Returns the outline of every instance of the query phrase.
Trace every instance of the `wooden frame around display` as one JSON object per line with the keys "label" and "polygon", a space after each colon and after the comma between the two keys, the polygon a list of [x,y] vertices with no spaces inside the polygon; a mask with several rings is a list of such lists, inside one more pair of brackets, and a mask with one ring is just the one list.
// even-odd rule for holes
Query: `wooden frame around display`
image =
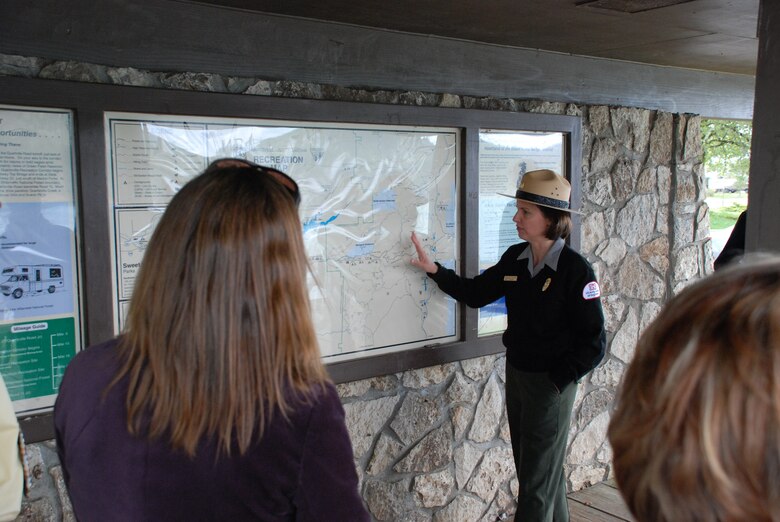
{"label": "wooden frame around display", "polygon": [[[522,131],[561,132],[564,136],[564,173],[572,182],[572,205],[577,209],[580,199],[581,141],[580,118],[574,116],[448,108],[344,102],[156,89],[10,77],[0,77],[0,104],[71,109],[75,114],[76,163],[82,268],[84,323],[82,327],[85,347],[114,336],[108,196],[106,178],[106,149],[103,114],[108,111],[345,123],[415,126],[454,127],[461,133],[461,168],[459,212],[461,273],[471,277],[478,272],[478,251],[466,246],[478,244],[479,129],[500,129]],[[500,335],[478,338],[477,333],[477,311],[461,306],[459,310],[459,341],[451,343],[328,364],[328,369],[335,383],[347,382],[502,352]],[[19,419],[29,442],[53,438],[51,413]],[[580,218],[575,215],[573,232],[570,242],[575,249],[580,246]]]}

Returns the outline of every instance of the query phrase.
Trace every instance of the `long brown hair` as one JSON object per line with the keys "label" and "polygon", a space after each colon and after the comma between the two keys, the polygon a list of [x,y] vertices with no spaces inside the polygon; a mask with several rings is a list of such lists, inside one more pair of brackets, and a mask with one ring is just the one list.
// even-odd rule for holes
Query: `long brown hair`
{"label": "long brown hair", "polygon": [[200,439],[213,436],[228,455],[234,442],[242,455],[275,414],[287,415],[296,400],[309,400],[316,387],[328,380],[320,356],[310,311],[306,281],[308,266],[297,209],[289,191],[265,171],[235,162],[224,168],[213,165],[182,188],[171,201],[154,232],[136,281],[120,349],[125,362],[112,384],[128,377],[127,420],[130,433],[169,438],[173,447],[194,455]]}
{"label": "long brown hair", "polygon": [[625,375],[609,430],[617,482],[632,512],[639,522],[708,521],[780,521],[780,258],[770,258],[723,270],[689,287],[673,298],[640,338],[634,359]]}

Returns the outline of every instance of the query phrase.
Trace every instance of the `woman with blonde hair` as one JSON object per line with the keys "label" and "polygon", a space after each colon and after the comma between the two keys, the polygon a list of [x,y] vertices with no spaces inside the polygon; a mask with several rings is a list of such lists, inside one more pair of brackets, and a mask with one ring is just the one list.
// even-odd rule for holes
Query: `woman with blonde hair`
{"label": "woman with blonde hair", "polygon": [[358,482],[341,402],[323,367],[310,314],[306,278],[308,266],[297,209],[300,199],[297,184],[283,173],[235,158],[214,161],[205,172],[184,186],[171,201],[151,239],[138,276],[123,336],[80,352],[67,367],[55,408],[57,446],[75,513],[80,520],[369,520],[357,490]]}
{"label": "woman with blonde hair", "polygon": [[609,438],[613,448],[615,476],[627,504],[639,522],[710,521],[749,522],[780,521],[780,258],[774,257],[727,268],[688,287],[672,299],[640,339],[634,359],[625,375],[609,430]]}

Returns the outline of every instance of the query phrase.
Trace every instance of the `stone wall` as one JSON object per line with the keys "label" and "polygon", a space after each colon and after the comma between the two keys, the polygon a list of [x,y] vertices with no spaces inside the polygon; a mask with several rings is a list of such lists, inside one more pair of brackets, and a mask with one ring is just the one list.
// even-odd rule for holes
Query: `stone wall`
{"label": "stone wall", "polygon": [[[570,490],[577,490],[610,477],[611,451],[605,437],[613,397],[640,331],[654,318],[665,301],[686,284],[712,270],[708,212],[704,201],[699,117],[633,108],[577,105],[530,100],[483,98],[446,93],[399,92],[204,74],[168,73],[72,62],[51,62],[41,58],[0,55],[0,74],[99,83],[270,96],[577,115],[582,117],[582,191],[583,195],[582,252],[591,260],[601,281],[609,342],[606,360],[579,385],[566,463]],[[517,488],[504,406],[504,356],[496,355],[394,374],[340,385],[364,499],[376,520],[433,521],[500,521],[512,515]],[[33,463],[33,487],[21,517],[30,520],[74,520],[52,441],[29,445]]]}

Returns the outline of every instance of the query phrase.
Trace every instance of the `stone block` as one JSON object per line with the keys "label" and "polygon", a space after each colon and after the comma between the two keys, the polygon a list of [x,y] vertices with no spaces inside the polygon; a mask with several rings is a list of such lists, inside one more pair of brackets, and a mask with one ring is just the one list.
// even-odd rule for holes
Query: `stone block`
{"label": "stone block", "polygon": [[679,281],[688,282],[699,274],[699,248],[695,245],[690,245],[678,251],[674,272],[674,282],[681,282]]}
{"label": "stone block", "polygon": [[345,399],[343,398],[359,397],[368,392],[370,388],[370,380],[366,379],[362,380],[344,383],[336,384],[337,392],[340,398]]}
{"label": "stone block", "polygon": [[626,297],[643,300],[660,299],[664,297],[665,291],[665,282],[636,255],[629,254],[621,265],[617,277],[617,290]]}
{"label": "stone block", "polygon": [[375,446],[372,456],[366,469],[366,473],[370,475],[378,475],[383,473],[388,470],[401,454],[404,448],[403,444],[391,437],[383,433],[380,437]]}
{"label": "stone block", "polygon": [[635,192],[635,184],[639,176],[641,165],[639,161],[634,160],[627,158],[619,158],[614,164],[610,174],[614,196],[616,201],[624,201],[631,197]]}
{"label": "stone block", "polygon": [[511,449],[502,447],[493,447],[486,451],[481,462],[467,484],[466,489],[470,492],[476,495],[486,503],[488,503],[492,501],[499,487],[515,475],[515,471],[514,462]]}
{"label": "stone block", "polygon": [[587,253],[594,251],[599,244],[607,238],[607,230],[603,213],[593,213],[585,216],[582,221],[582,252]]}
{"label": "stone block", "polygon": [[0,75],[17,76],[32,78],[37,77],[42,69],[47,64],[46,60],[39,58],[14,55],[0,54]]}
{"label": "stone block", "polygon": [[610,418],[609,412],[603,411],[590,422],[574,439],[569,449],[566,462],[572,465],[581,465],[590,463],[600,447],[606,442],[607,430]]}
{"label": "stone block", "polygon": [[474,383],[468,380],[460,373],[456,373],[444,396],[445,400],[448,404],[452,404],[464,402],[470,404],[475,404],[477,397],[477,392]]}
{"label": "stone block", "polygon": [[504,410],[504,401],[502,391],[496,377],[492,376],[488,381],[484,388],[480,401],[477,405],[475,414],[474,421],[468,435],[470,439],[476,442],[487,442],[495,438],[499,426],[501,415]]}
{"label": "stone block", "polygon": [[422,435],[427,432],[440,421],[441,412],[436,401],[417,392],[408,392],[398,412],[390,425],[404,444],[408,445],[419,440]]}
{"label": "stone block", "polygon": [[180,90],[211,92],[227,92],[227,88],[221,76],[215,74],[205,73],[170,73],[161,75],[160,80],[162,85],[168,88]]}
{"label": "stone block", "polygon": [[655,269],[661,276],[665,276],[669,267],[669,246],[667,236],[661,236],[640,247],[639,254],[641,259]]}
{"label": "stone block", "polygon": [[412,501],[410,499],[409,487],[407,481],[390,482],[380,481],[368,481],[365,486],[365,490],[364,499],[369,510],[376,520],[381,521],[396,521],[405,520],[405,517],[411,509],[407,503]]}
{"label": "stone block", "polygon": [[650,135],[649,159],[657,165],[670,165],[672,161],[672,147],[674,142],[673,135],[673,125],[674,121],[672,113],[658,112],[655,118]]}
{"label": "stone block", "polygon": [[61,466],[56,466],[48,470],[53,479],[59,499],[63,522],[76,522],[76,518],[65,482],[63,472]]}
{"label": "stone block", "polygon": [[68,61],[52,63],[41,68],[39,75],[40,78],[83,82],[90,83],[102,83],[107,84],[112,82],[107,72],[107,67],[101,65],[86,63],[80,63]]}
{"label": "stone block", "polygon": [[272,95],[273,91],[273,87],[272,83],[264,80],[260,80],[245,89],[244,94],[253,95],[257,95],[268,96]]}
{"label": "stone block", "polygon": [[620,238],[612,238],[601,244],[595,249],[595,254],[605,262],[609,266],[616,266],[624,257],[627,250],[625,241]]}
{"label": "stone block", "polygon": [[163,86],[159,74],[148,72],[150,71],[136,69],[131,67],[108,67],[106,72],[113,84],[119,85],[145,87],[154,87],[158,88]]}
{"label": "stone block", "polygon": [[465,434],[472,420],[474,408],[470,406],[460,405],[454,405],[450,411],[450,416],[453,426],[455,441],[460,441]]}
{"label": "stone block", "polygon": [[349,432],[353,447],[355,458],[359,459],[363,457],[372,445],[376,437],[388,421],[399,399],[396,395],[372,400],[352,402],[344,405],[346,424]]}
{"label": "stone block", "polygon": [[616,332],[620,327],[624,311],[626,306],[623,299],[618,295],[607,295],[601,297],[603,311],[605,316],[605,329],[609,332]]}
{"label": "stone block", "polygon": [[444,506],[454,489],[454,480],[452,473],[448,468],[442,471],[418,476],[414,479],[412,489],[414,493],[415,502],[422,507],[429,508]]}
{"label": "stone block", "polygon": [[588,110],[588,122],[594,134],[595,134],[599,137],[612,137],[612,128],[610,122],[610,111],[608,106],[591,106]]}
{"label": "stone block", "polygon": [[427,473],[438,469],[451,462],[453,453],[452,432],[452,427],[448,422],[438,428],[432,431],[416,444],[411,450],[408,455],[396,464],[393,469],[400,473],[408,473],[412,472],[423,473]]}
{"label": "stone block", "polygon": [[455,469],[455,478],[458,489],[461,489],[466,485],[472,474],[483,453],[480,449],[468,442],[466,442],[455,448],[453,453],[453,457]]}
{"label": "stone block", "polygon": [[496,496],[486,512],[480,520],[480,522],[492,522],[508,520],[516,510],[516,504],[515,499],[507,492],[502,488],[497,491]]}
{"label": "stone block", "polygon": [[618,156],[619,149],[617,144],[614,140],[605,138],[597,138],[594,143],[591,150],[590,160],[589,158],[591,172],[610,171]]}
{"label": "stone block", "polygon": [[473,496],[465,494],[460,494],[444,508],[435,513],[433,517],[433,522],[441,522],[472,521],[478,520],[484,511],[486,506],[484,502]]}
{"label": "stone block", "polygon": [[606,389],[598,389],[586,394],[582,400],[577,412],[578,413],[575,424],[577,432],[581,431],[593,421],[597,417],[604,412],[608,411],[615,398],[613,393]]}
{"label": "stone block", "polygon": [[[591,383],[597,386],[605,387],[614,389],[617,388],[621,381],[625,369],[625,365],[611,358],[598,366],[591,374],[590,379]],[[570,448],[569,453],[571,454],[574,448]]]}
{"label": "stone block", "polygon": [[[58,512],[50,498],[43,498],[29,500],[23,499],[23,501],[20,513],[16,519],[17,521],[32,522],[58,521],[65,518],[59,516]],[[71,521],[76,520],[71,517]]]}
{"label": "stone block", "polygon": [[654,216],[658,205],[658,198],[652,194],[641,194],[633,197],[626,204],[618,213],[616,220],[616,231],[619,237],[623,239],[630,247],[637,247],[647,242],[652,236],[655,230],[655,220],[648,217]]}
{"label": "stone block", "polygon": [[636,311],[630,306],[626,317],[622,325],[615,335],[610,346],[610,353],[622,361],[626,363],[630,362],[633,358],[635,348],[638,336],[638,321]]}
{"label": "stone block", "polygon": [[642,312],[640,324],[640,335],[655,319],[661,310],[661,306],[656,303],[652,302],[647,302],[642,305]]}
{"label": "stone block", "polygon": [[443,107],[454,108],[461,108],[461,100],[460,96],[451,94],[446,94],[445,92],[442,96],[439,106]]}
{"label": "stone block", "polygon": [[465,375],[474,381],[481,381],[487,377],[493,370],[496,356],[487,356],[470,359],[460,361],[461,367]]}
{"label": "stone block", "polygon": [[610,109],[613,134],[618,141],[625,147],[630,150],[643,154],[648,150],[650,135],[650,111],[635,108],[619,107]]}
{"label": "stone block", "polygon": [[454,373],[456,368],[456,363],[451,363],[447,364],[417,369],[408,371],[403,374],[402,382],[405,387],[418,389],[442,383]]}
{"label": "stone block", "polygon": [[599,171],[594,173],[588,173],[583,180],[583,198],[594,205],[602,208],[612,206],[615,201],[613,193],[612,178],[606,171]]}

